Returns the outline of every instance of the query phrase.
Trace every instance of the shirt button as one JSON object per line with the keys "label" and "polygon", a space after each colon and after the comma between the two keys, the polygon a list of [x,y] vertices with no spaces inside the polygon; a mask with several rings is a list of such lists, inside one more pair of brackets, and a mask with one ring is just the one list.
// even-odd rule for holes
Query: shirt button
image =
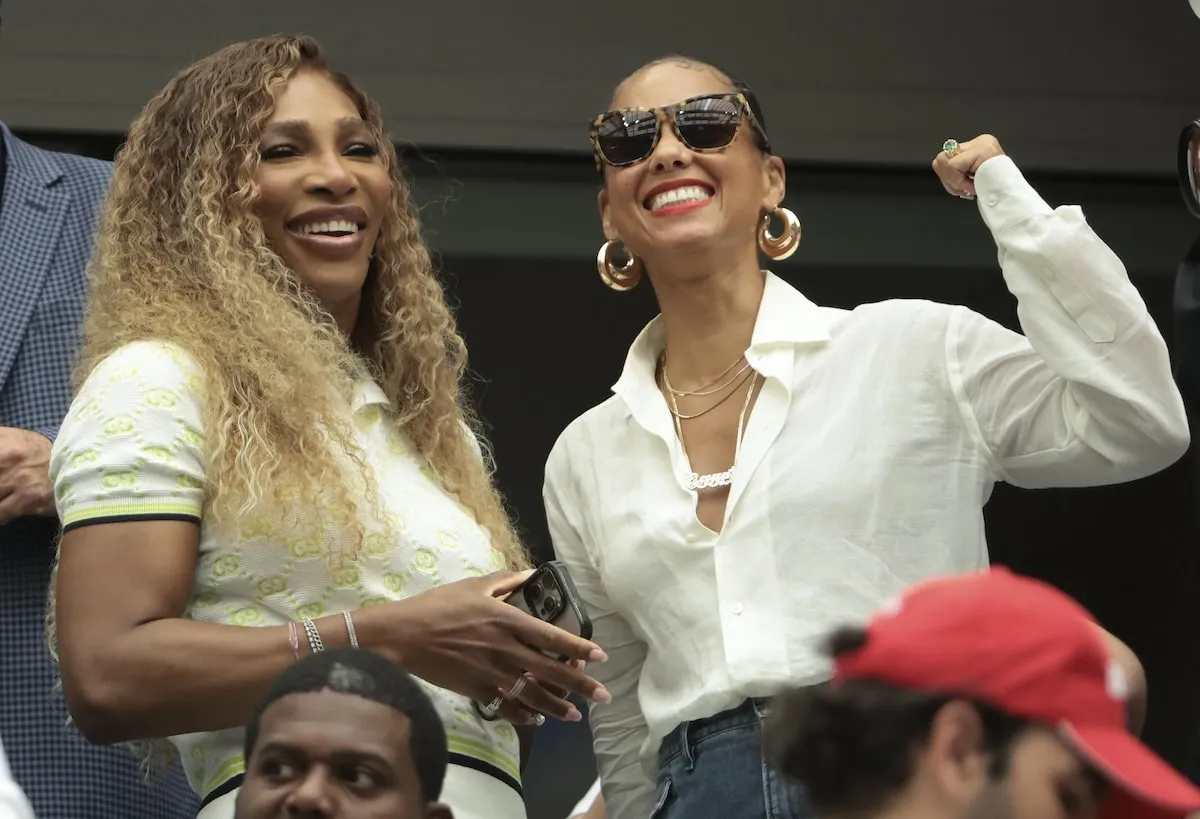
{"label": "shirt button", "polygon": [[731,608],[732,611],[735,616],[739,616],[743,613],[744,609],[743,605],[739,602],[735,602]]}
{"label": "shirt button", "polygon": [[986,200],[986,204],[990,207],[995,206],[998,202],[998,197],[994,194],[988,196]]}

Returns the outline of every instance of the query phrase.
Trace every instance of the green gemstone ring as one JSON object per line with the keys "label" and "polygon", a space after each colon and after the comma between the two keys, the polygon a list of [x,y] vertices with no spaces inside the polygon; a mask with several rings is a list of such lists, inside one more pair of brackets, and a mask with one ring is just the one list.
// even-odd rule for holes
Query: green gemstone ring
{"label": "green gemstone ring", "polygon": [[959,143],[954,139],[948,139],[943,143],[942,150],[946,153],[948,157],[953,157],[959,153],[960,151]]}

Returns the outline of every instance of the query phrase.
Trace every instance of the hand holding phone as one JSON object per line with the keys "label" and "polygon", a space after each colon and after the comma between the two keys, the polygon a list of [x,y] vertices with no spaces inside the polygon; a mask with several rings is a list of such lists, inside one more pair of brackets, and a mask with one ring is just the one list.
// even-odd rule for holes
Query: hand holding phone
{"label": "hand holding phone", "polygon": [[[548,561],[537,568],[531,576],[508,596],[506,602],[532,616],[585,640],[590,639],[592,634],[592,622],[564,564],[559,561]],[[570,659],[564,655],[556,655],[560,661]],[[550,656],[556,656],[550,652],[543,652]]]}

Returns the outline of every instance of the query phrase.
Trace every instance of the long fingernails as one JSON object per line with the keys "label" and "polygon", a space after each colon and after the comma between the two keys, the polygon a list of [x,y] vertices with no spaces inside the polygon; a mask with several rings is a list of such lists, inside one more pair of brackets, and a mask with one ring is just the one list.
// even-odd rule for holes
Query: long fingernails
{"label": "long fingernails", "polygon": [[599,686],[592,694],[592,700],[597,703],[604,704],[612,703],[612,695],[604,688]]}
{"label": "long fingernails", "polygon": [[587,661],[591,662],[602,663],[608,660],[607,654],[598,648],[590,651],[587,657]]}

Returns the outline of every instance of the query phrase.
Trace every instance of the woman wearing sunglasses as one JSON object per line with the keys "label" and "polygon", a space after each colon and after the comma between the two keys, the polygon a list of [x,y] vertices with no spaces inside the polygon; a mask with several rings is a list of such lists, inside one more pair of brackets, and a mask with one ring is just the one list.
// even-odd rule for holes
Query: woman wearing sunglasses
{"label": "woman wearing sunglasses", "polygon": [[[1088,227],[1079,208],[1047,206],[991,136],[945,145],[932,166],[948,193],[974,200],[997,245],[1003,276],[1017,298],[1023,336],[960,306],[897,299],[846,311],[817,306],[759,262],[791,255],[800,241],[800,222],[784,206],[786,169],[771,151],[762,111],[750,89],[704,63],[670,57],[642,68],[617,87],[611,111],[596,118],[591,137],[604,183],[598,202],[606,239],[598,259],[601,279],[612,288],[629,289],[648,277],[662,312],[634,341],[612,397],[571,423],[549,457],[544,494],[552,537],[594,619],[595,639],[611,659],[595,672],[614,700],[591,708],[595,749],[610,819],[810,816],[803,799],[761,758],[757,729],[772,694],[828,678],[816,641],[832,626],[858,621],[914,580],[987,564],[982,507],[996,480],[1026,487],[1097,485],[1133,480],[1161,470],[1186,451],[1189,433],[1163,339],[1119,260]],[[1111,640],[1136,676],[1138,662]]]}

